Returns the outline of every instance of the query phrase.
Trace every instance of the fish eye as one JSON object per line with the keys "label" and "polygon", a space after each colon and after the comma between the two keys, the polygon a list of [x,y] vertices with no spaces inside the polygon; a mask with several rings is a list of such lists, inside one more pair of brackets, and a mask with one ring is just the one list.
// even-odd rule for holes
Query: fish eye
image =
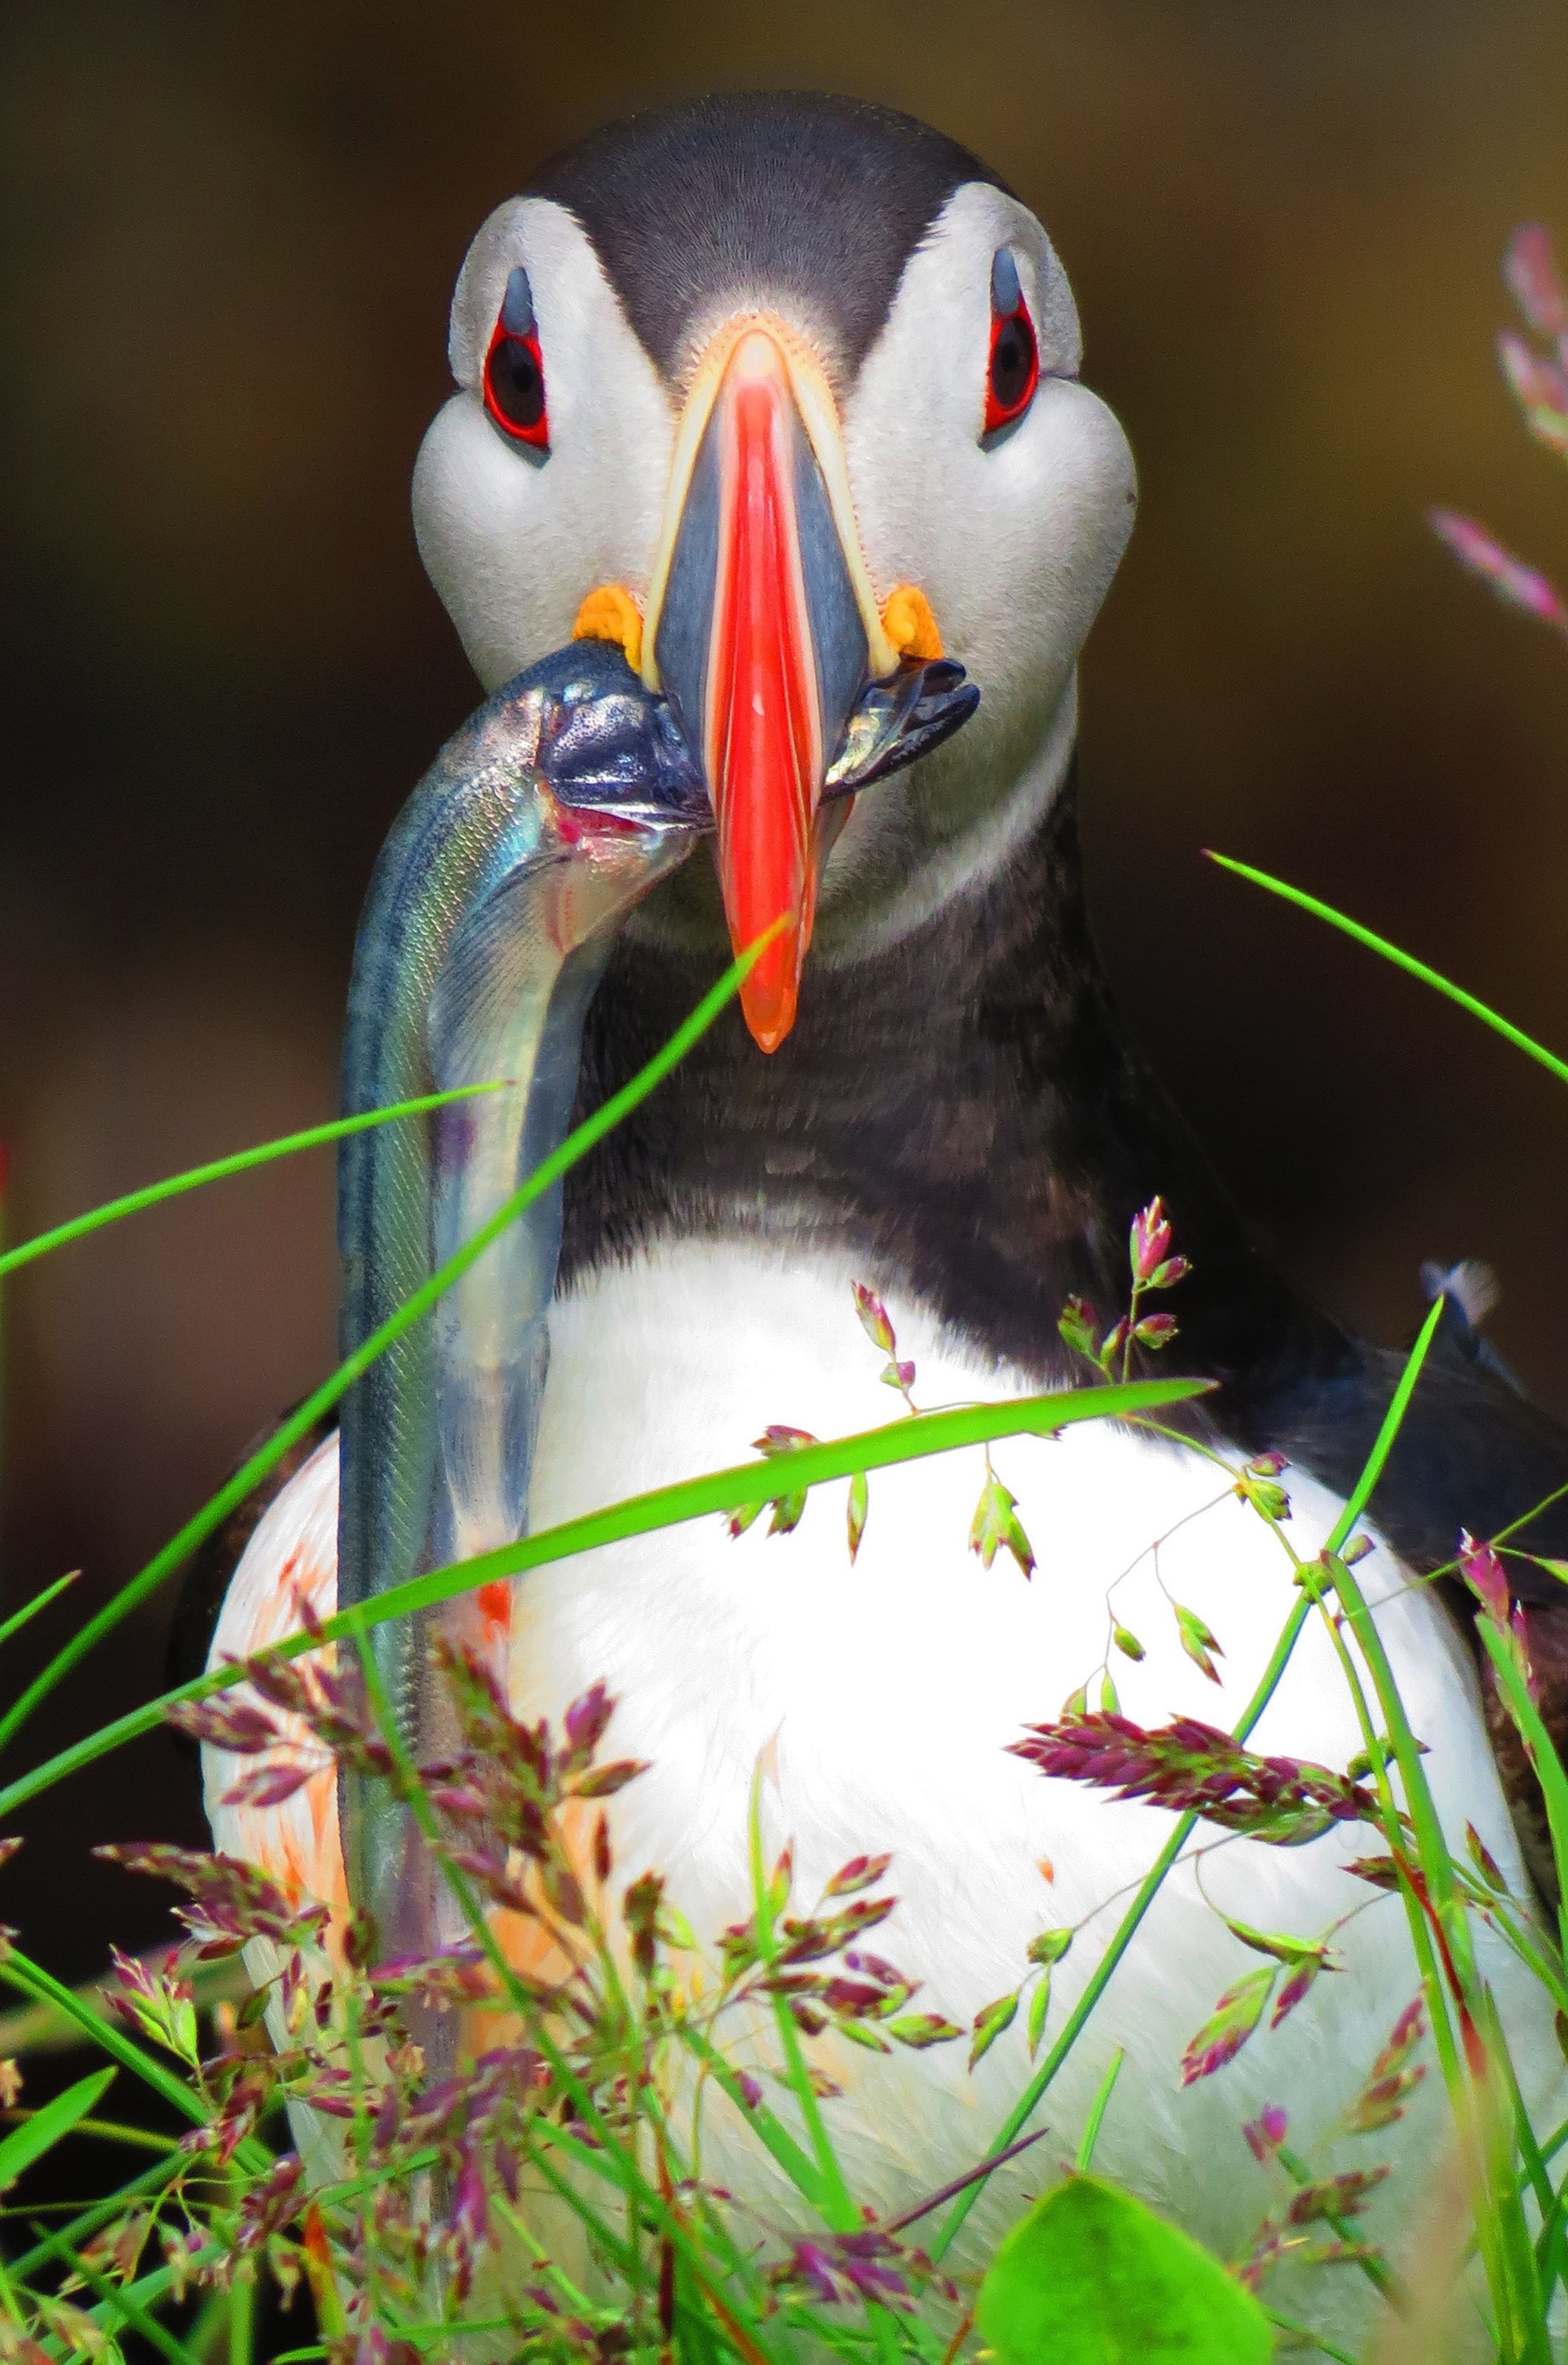
{"label": "fish eye", "polygon": [[544,375],[527,271],[517,265],[511,270],[483,369],[483,399],[488,416],[508,439],[547,452],[549,441]]}
{"label": "fish eye", "polygon": [[991,338],[983,432],[988,434],[1018,420],[1028,408],[1037,387],[1039,372],[1037,348],[1033,323],[1024,298],[1014,257],[1009,248],[998,249],[992,263]]}

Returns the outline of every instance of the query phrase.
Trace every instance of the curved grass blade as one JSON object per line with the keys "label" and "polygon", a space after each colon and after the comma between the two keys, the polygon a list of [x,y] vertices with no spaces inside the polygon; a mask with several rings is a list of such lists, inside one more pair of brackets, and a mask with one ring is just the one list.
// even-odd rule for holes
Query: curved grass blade
{"label": "curved grass blade", "polygon": [[[786,1480],[790,1494],[876,1468],[1018,1435],[1048,1436],[1082,1419],[1131,1418],[1208,1392],[1211,1382],[1174,1379],[1106,1385],[901,1418],[876,1429],[678,1482],[545,1530],[483,1555],[410,1580],[368,1603],[325,1621],[318,1637],[300,1631],[274,1647],[286,1658],[450,1599],[499,1577],[508,1577],[611,1543],[720,1513],[733,1513],[779,1493]],[[129,1712],[0,1789],[0,1818],[108,1753],[156,1729],[174,1703],[205,1698],[243,1680],[243,1668],[233,1665],[207,1674]]]}
{"label": "curved grass blade", "polygon": [[1423,962],[1316,897],[1247,864],[1205,847],[1205,858],[1322,920],[1456,1003],[1564,1082],[1568,1082],[1568,1063],[1476,998]]}
{"label": "curved grass blade", "polygon": [[0,1720],[0,1750],[4,1749],[67,1673],[148,1598],[197,1548],[393,1341],[419,1321],[521,1214],[655,1089],[734,997],[776,930],[767,931],[732,965],[682,1026],[633,1080],[581,1125],[540,1165],[482,1227],[316,1389],[149,1564],[66,1643]]}
{"label": "curved grass blade", "polygon": [[504,1079],[424,1096],[325,1123],[211,1161],[119,1196],[0,1253],[0,1278],[106,1226],[195,1189],[385,1124],[432,1112],[453,1102],[510,1089],[510,1080]]}

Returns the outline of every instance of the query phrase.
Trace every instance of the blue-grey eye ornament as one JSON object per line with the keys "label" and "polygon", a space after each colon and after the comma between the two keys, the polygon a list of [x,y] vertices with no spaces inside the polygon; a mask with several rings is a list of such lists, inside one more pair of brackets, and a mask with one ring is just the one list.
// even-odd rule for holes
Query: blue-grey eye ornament
{"label": "blue-grey eye ornament", "polygon": [[991,279],[991,320],[983,432],[988,435],[1016,421],[1028,409],[1037,387],[1039,375],[1037,345],[1034,325],[1023,292],[1015,257],[1010,248],[1001,247],[993,257]]}
{"label": "blue-grey eye ornament", "polygon": [[549,436],[543,366],[529,276],[521,264],[511,268],[483,369],[483,398],[487,413],[507,439],[542,453],[549,451]]}

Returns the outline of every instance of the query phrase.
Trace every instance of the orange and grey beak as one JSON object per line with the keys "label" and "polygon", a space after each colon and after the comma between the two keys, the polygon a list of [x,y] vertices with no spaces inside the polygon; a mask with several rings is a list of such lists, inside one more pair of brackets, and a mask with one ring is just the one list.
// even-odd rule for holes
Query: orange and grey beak
{"label": "orange and grey beak", "polygon": [[891,672],[899,658],[886,634],[857,541],[835,408],[819,364],[787,325],[760,314],[730,322],[708,348],[685,409],[642,644],[644,682],[666,696],[706,779],[715,814],[720,881],[732,943],[738,953],[782,918],[784,925],[751,972],[741,996],[746,1024],[763,1051],[774,1051],[792,1027],[822,864],[848,804],[821,805],[824,776],[864,683]]}

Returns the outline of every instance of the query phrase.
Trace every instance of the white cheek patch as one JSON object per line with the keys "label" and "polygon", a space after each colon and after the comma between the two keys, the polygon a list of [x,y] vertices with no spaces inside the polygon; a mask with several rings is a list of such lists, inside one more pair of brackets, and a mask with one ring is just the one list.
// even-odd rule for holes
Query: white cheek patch
{"label": "white cheek patch", "polygon": [[[515,199],[492,214],[470,247],[453,303],[449,352],[459,389],[431,425],[415,466],[412,507],[420,555],[487,689],[566,643],[583,598],[599,584],[616,581],[644,596],[658,529],[674,432],[671,411],[657,374],[628,323],[586,234],[565,208],[543,199]],[[479,387],[483,364],[511,268],[520,263],[528,271],[543,364],[550,445],[543,458],[508,442],[485,413]]]}
{"label": "white cheek patch", "polygon": [[[1075,378],[1081,351],[1072,293],[1039,224],[1020,204],[991,186],[969,183],[958,190],[906,266],[885,329],[867,360],[844,417],[850,480],[865,549],[879,597],[902,581],[918,585],[930,600],[947,652],[964,665],[981,690],[980,711],[950,745],[859,802],[824,877],[818,948],[829,962],[905,935],[961,885],[989,877],[1041,816],[1067,766],[1075,662],[1128,539],[1137,492],[1131,453],[1114,414]],[[1035,401],[1017,424],[982,442],[993,256],[1008,246],[1036,333],[1042,374]]]}

